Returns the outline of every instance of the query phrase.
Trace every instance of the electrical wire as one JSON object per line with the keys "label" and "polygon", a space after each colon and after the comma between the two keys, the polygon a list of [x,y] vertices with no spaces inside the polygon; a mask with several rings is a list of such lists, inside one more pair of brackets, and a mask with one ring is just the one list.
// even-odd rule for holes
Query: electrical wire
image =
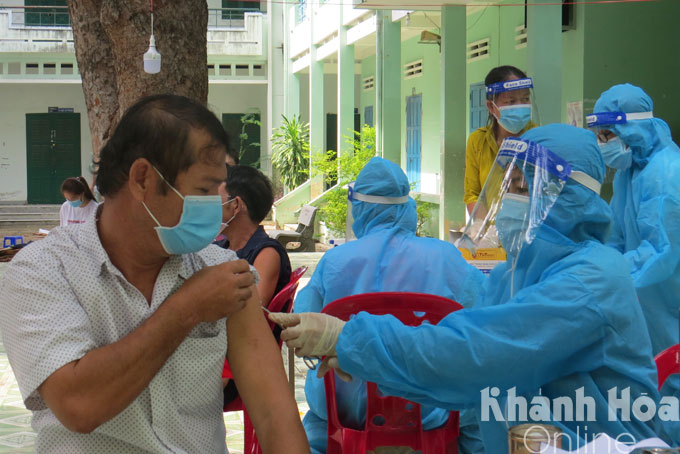
{"label": "electrical wire", "polygon": [[440,32],[441,34],[441,29],[439,25],[438,25],[428,16],[426,12],[423,12],[425,18],[427,18]]}
{"label": "electrical wire", "polygon": [[[405,1],[397,3],[391,1],[389,10],[402,10],[424,8],[457,7],[493,6],[502,7],[525,6],[525,3],[500,3],[497,1],[482,1],[472,4],[444,4],[440,3],[422,4],[416,4]],[[586,5],[609,4],[644,3],[657,3],[665,0],[574,0],[570,1],[555,1],[543,3],[535,3],[527,5],[531,7],[566,5]],[[358,6],[353,1],[347,0],[339,1],[326,1],[322,5],[349,6]],[[0,5],[0,9],[21,9],[44,8],[47,6],[32,6]],[[299,0],[270,0],[269,3],[285,5],[300,5]],[[362,9],[371,9],[371,7],[384,7],[384,4],[361,3]],[[243,3],[261,3],[261,0],[242,0]],[[68,9],[68,6],[48,6],[52,9]]]}
{"label": "electrical wire", "polygon": [[153,0],[150,0],[150,6],[151,24],[151,34],[153,37],[154,33],[154,13]]}
{"label": "electrical wire", "polygon": [[[497,6],[501,7],[508,6],[525,6],[525,2],[517,3],[498,3],[502,0],[493,1],[480,1],[473,4],[442,4],[442,2],[429,4],[414,4],[407,1],[399,2],[390,2],[390,10],[399,10],[425,8],[438,8],[443,6],[460,7],[489,6]],[[592,4],[642,3],[659,2],[664,0],[586,0],[554,1],[551,2],[530,4],[529,6],[544,6]],[[344,1],[325,1],[322,5],[351,6],[359,6],[352,1]],[[287,5],[300,5],[299,0],[270,0],[269,3]],[[374,4],[369,2],[361,3],[362,9],[371,9],[371,7],[384,7],[384,4]],[[241,0],[245,3],[261,3],[261,0]]]}
{"label": "electrical wire", "polygon": [[480,21],[484,16],[489,9],[487,8],[485,8],[474,23],[471,25],[466,27],[466,31],[468,31],[475,27]]}

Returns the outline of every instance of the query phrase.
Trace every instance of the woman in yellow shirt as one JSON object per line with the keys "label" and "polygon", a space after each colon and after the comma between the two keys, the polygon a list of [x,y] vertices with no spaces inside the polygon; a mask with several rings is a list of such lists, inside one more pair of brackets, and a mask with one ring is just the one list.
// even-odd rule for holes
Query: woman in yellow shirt
{"label": "woman in yellow shirt", "polygon": [[508,137],[519,136],[527,130],[535,126],[531,121],[531,104],[530,89],[533,85],[531,79],[521,70],[512,66],[500,66],[490,70],[485,79],[485,84],[487,88],[487,97],[486,104],[489,111],[489,120],[486,126],[478,129],[470,134],[467,144],[466,153],[464,191],[464,200],[469,214],[471,214],[503,140]]}

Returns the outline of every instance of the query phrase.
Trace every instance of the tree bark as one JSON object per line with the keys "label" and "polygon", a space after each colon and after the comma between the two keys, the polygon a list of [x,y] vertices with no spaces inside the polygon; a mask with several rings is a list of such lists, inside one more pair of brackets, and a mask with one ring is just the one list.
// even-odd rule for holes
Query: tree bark
{"label": "tree bark", "polygon": [[151,31],[150,0],[68,0],[74,35],[76,57],[81,75],[90,126],[94,159],[98,159],[99,151],[109,137],[123,113],[142,96],[164,93],[181,94],[206,104],[208,91],[207,52],[207,30],[208,10],[206,0],[154,0],[154,32],[157,48],[162,56],[161,72],[157,74],[146,74],[143,69],[143,54],[148,50]]}

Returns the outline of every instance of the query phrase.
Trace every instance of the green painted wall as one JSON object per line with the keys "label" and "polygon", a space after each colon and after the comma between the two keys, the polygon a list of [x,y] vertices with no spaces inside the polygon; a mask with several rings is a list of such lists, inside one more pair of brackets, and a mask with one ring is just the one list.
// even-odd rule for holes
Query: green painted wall
{"label": "green painted wall", "polygon": [[[562,33],[562,56],[563,60],[562,65],[562,85],[563,89],[562,94],[562,121],[567,123],[567,104],[574,102],[582,102],[584,95],[584,87],[583,83],[584,71],[584,61],[583,57],[584,39],[585,8],[581,5],[575,5],[574,17],[575,25],[574,29]],[[581,123],[577,123],[577,126],[585,126],[584,118],[582,116]]]}
{"label": "green painted wall", "polygon": [[[421,175],[421,190],[434,194],[436,186],[435,175],[440,173],[440,100],[441,96],[440,85],[441,74],[439,49],[437,45],[418,44],[419,36],[402,43],[402,78],[404,65],[417,60],[423,59],[423,73],[420,77],[402,80],[401,139],[401,161],[406,168],[406,98],[413,95],[422,94]],[[432,191],[426,191],[428,187],[432,187]]]}
{"label": "green painted wall", "polygon": [[524,24],[524,6],[506,6],[502,7],[494,6],[482,10],[467,16],[467,40],[469,44],[489,37],[490,52],[489,57],[468,63],[467,68],[468,85],[484,81],[486,74],[493,68],[500,65],[512,65],[524,70],[526,69],[526,48],[516,49],[515,32],[516,27]]}
{"label": "green painted wall", "polygon": [[[486,38],[490,39],[489,44],[490,48],[489,57],[467,63],[467,86],[483,82],[487,74],[492,68],[502,65],[512,65],[526,71],[526,48],[516,49],[515,32],[516,27],[524,24],[524,6],[495,6],[482,9],[467,16],[467,44],[472,43]],[[469,98],[468,100],[466,124],[469,125]]]}
{"label": "green painted wall", "polygon": [[[468,85],[483,82],[486,75],[493,67],[504,65],[512,65],[527,71],[527,54],[526,47],[517,49],[516,28],[524,24],[524,6],[511,6],[518,2],[505,0],[510,5],[489,7],[471,14],[467,18],[467,26],[468,44],[486,38],[490,38],[490,54],[488,58],[468,63],[467,77]],[[582,5],[576,5],[574,14],[576,28],[562,33],[563,45],[563,89],[562,122],[567,120],[567,102],[578,102],[583,100],[583,78],[584,66],[583,59],[584,37],[583,27],[585,10]]]}
{"label": "green painted wall", "polygon": [[375,77],[376,73],[376,59],[375,55],[364,58],[361,62],[361,67],[362,69],[358,89],[360,92],[360,100],[359,113],[361,114],[362,122],[364,121],[364,110],[366,106],[373,106],[374,110],[374,127],[375,125],[375,115],[376,93],[375,88],[367,91],[363,89],[363,83],[364,79],[371,76]]}
{"label": "green painted wall", "polygon": [[651,96],[655,104],[654,111],[656,116],[668,122],[676,138],[680,137],[680,110],[677,103],[680,98],[680,88],[677,83],[680,72],[680,60],[677,53],[680,46],[680,37],[673,23],[673,18],[680,17],[680,0],[662,0],[657,2],[622,4],[585,5],[584,94],[584,113],[589,114],[601,92],[615,84],[627,82],[640,86]]}

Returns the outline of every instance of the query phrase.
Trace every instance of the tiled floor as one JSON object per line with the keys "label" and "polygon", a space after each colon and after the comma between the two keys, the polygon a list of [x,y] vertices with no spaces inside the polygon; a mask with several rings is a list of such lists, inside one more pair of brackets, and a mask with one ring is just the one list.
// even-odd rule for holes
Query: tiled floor
{"label": "tiled floor", "polygon": [[[9,365],[6,353],[0,337],[0,454],[13,454],[34,453],[35,434],[30,426],[31,413],[24,407],[17,383]],[[243,453],[243,412],[234,412],[223,415],[227,429],[227,443],[230,453]],[[294,367],[296,371],[295,388],[296,399],[301,417],[305,414],[308,409],[304,395],[304,379],[306,371],[306,367],[302,361],[296,358]],[[299,253],[291,255],[291,262],[294,269],[305,264],[309,269],[301,281],[301,289],[307,282],[323,253]],[[0,279],[6,268],[7,263],[0,263]],[[284,345],[282,356],[287,367],[287,352]]]}

